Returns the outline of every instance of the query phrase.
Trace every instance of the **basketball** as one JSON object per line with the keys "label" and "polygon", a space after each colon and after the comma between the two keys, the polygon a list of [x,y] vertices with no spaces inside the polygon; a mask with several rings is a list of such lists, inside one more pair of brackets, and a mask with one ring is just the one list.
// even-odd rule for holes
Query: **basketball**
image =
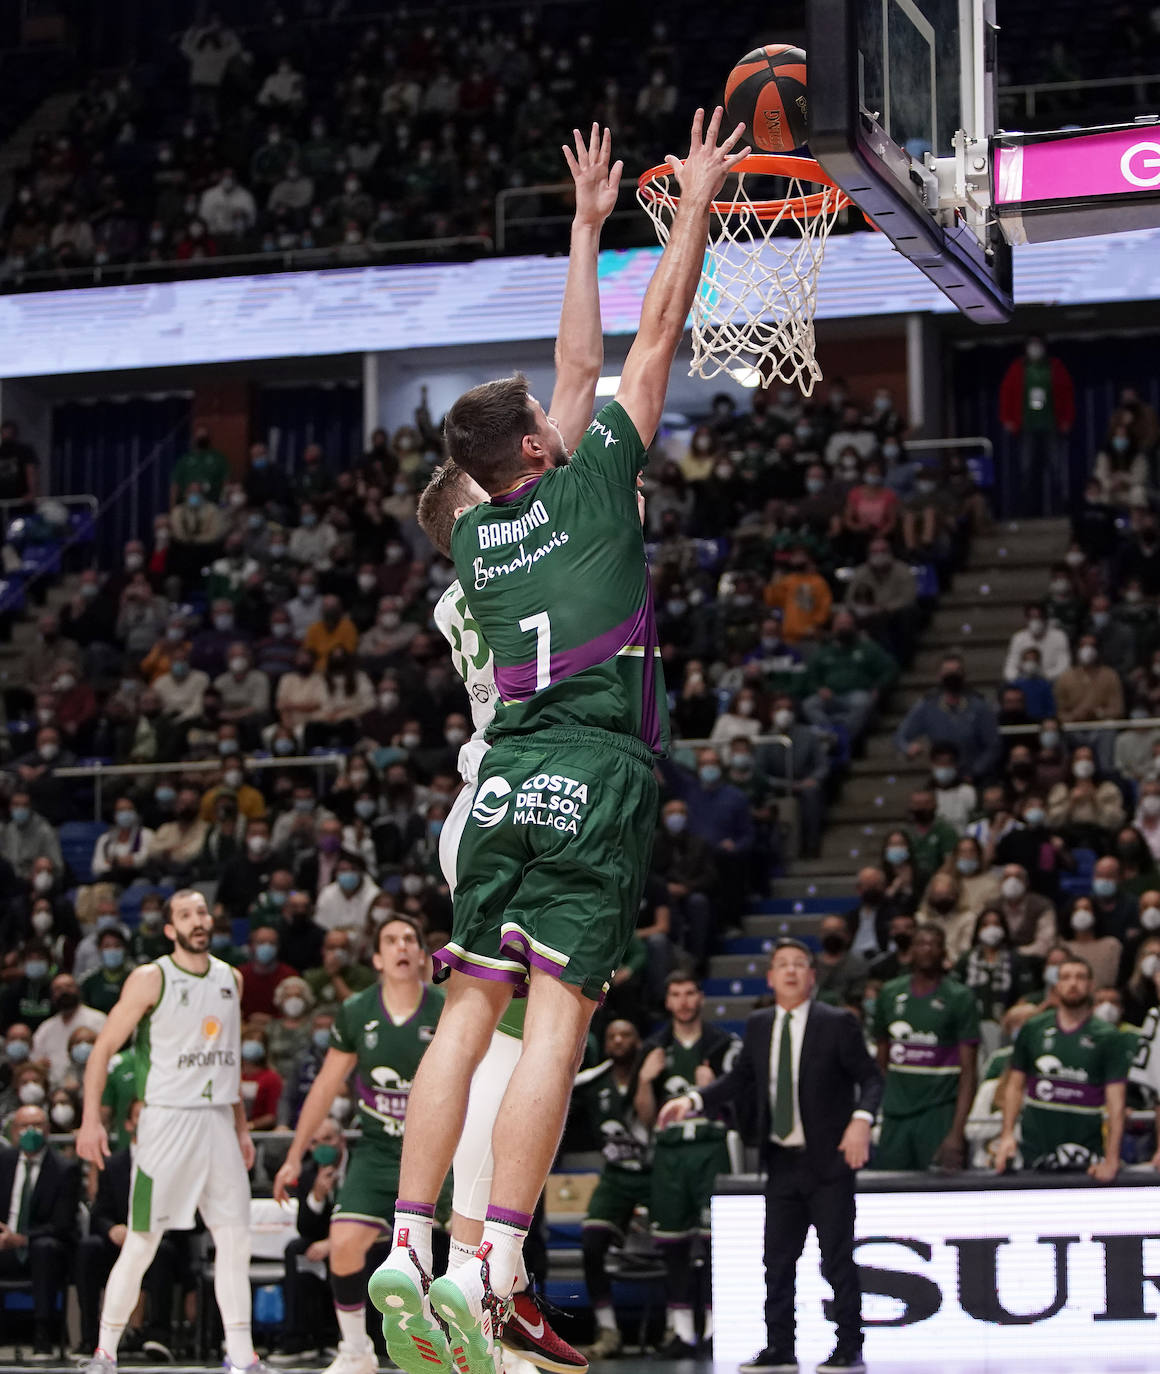
{"label": "basketball", "polygon": [[729,122],[746,124],[746,140],[756,153],[789,153],[807,142],[806,53],[800,48],[785,44],[768,44],[749,53],[736,64],[728,77],[725,90],[725,107]]}

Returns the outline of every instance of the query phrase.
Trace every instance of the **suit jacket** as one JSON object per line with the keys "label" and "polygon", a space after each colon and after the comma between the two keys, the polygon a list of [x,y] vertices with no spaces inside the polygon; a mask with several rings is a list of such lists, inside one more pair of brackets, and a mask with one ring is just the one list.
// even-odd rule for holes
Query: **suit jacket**
{"label": "suit jacket", "polygon": [[[800,1114],[809,1154],[820,1174],[848,1168],[837,1147],[855,1108],[876,1117],[882,1098],[885,1079],[866,1048],[858,1022],[847,1012],[813,1000],[810,1004],[802,1043],[797,1087]],[[764,1161],[770,1151],[770,1067],[776,1006],[754,1012],[747,1020],[741,1050],[730,1072],[700,1091],[706,1114],[713,1114],[732,1101],[745,1124],[747,1120]]]}
{"label": "suit jacket", "polygon": [[321,1211],[316,1213],[310,1207],[307,1200],[318,1173],[318,1165],[311,1159],[303,1163],[296,1191],[298,1200],[297,1227],[299,1235],[310,1244],[328,1237],[331,1217],[335,1200],[328,1198]]}
{"label": "suit jacket", "polygon": [[98,1184],[90,1215],[90,1233],[107,1239],[110,1229],[115,1225],[126,1225],[128,1221],[131,1177],[131,1154],[129,1148],[111,1153],[98,1177]]}
{"label": "suit jacket", "polygon": [[[64,1159],[50,1147],[45,1152],[37,1182],[32,1193],[28,1234],[30,1239],[46,1235],[68,1244],[76,1238],[81,1185],[80,1161]],[[19,1152],[15,1147],[0,1148],[0,1218],[6,1222],[10,1213]]]}

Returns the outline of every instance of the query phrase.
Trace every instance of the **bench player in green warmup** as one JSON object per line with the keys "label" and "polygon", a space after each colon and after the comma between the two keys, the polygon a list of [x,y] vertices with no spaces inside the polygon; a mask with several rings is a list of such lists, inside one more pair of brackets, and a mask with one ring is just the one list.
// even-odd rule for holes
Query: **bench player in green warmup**
{"label": "bench player in green warmup", "polygon": [[945,936],[939,926],[921,926],[913,939],[911,972],[884,985],[876,1001],[874,1022],[879,1064],[886,1076],[881,1131],[873,1166],[882,1170],[962,1169],[965,1162],[965,1127],[976,1088],[979,1029],[977,1005],[973,993],[945,973]]}
{"label": "bench player in green warmup", "polygon": [[[704,111],[694,119],[689,156],[672,162],[681,187],[681,206],[644,301],[639,332],[626,360],[617,399],[599,413],[569,459],[562,437],[519,377],[478,386],[454,403],[445,422],[448,451],[491,498],[458,517],[451,550],[472,616],[493,653],[500,704],[489,737],[494,742],[461,845],[452,939],[435,959],[450,975],[444,1018],[414,1085],[395,1218],[395,1249],[371,1282],[376,1306],[434,1313],[452,1329],[451,1355],[463,1374],[491,1374],[496,1326],[507,1318],[522,1244],[559,1140],[574,1072],[593,1009],[602,998],[632,933],[651,846],[658,797],[652,762],[666,748],[667,714],[635,486],[662,412],[669,373],[701,273],[712,200],[737,160],[741,126],[719,146],[720,109],[704,132]],[[470,1080],[514,991],[526,989],[528,1000],[522,1051],[495,1125],[494,1177],[479,1257],[429,1286],[432,1205],[451,1161],[464,1118]],[[416,1352],[408,1373],[425,1368]]]}
{"label": "bench player in green warmup", "polygon": [[[1020,1152],[1025,1169],[1086,1172],[1101,1182],[1112,1182],[1118,1173],[1126,1112],[1126,1083],[1132,1059],[1132,1042],[1115,1026],[1092,1016],[1093,977],[1090,965],[1080,958],[1070,957],[1060,964],[1054,1007],[1035,1016],[1022,1027],[1014,1043],[1003,1109],[1003,1127],[994,1152],[996,1171],[1003,1172]],[[1014,1133],[1017,1121],[1021,1128],[1021,1150]],[[1107,1135],[1104,1139],[1104,1113],[1107,1117]]]}

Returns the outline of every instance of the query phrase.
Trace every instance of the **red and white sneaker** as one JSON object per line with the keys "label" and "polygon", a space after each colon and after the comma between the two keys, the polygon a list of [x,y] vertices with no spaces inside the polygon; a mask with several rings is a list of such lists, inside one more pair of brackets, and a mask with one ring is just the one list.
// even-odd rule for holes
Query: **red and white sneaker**
{"label": "red and white sneaker", "polygon": [[505,1349],[517,1354],[542,1370],[550,1371],[554,1374],[584,1374],[588,1367],[587,1359],[555,1332],[548,1321],[538,1297],[530,1290],[523,1290],[513,1295],[511,1313],[500,1332],[500,1342]]}

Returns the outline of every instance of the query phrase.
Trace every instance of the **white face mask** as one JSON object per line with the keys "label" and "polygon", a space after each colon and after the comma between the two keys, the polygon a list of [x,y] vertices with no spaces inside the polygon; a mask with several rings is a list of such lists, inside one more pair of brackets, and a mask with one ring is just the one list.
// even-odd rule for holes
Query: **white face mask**
{"label": "white face mask", "polygon": [[988,948],[995,948],[1003,942],[1004,933],[1001,927],[992,925],[983,928],[979,933],[979,942]]}
{"label": "white face mask", "polygon": [[298,1018],[303,1014],[306,1008],[305,998],[295,996],[288,996],[283,1003],[283,1011],[286,1016],[292,1018]]}
{"label": "white face mask", "polygon": [[1095,921],[1093,913],[1085,909],[1073,910],[1071,921],[1073,930],[1079,932],[1086,932],[1093,929]]}
{"label": "white face mask", "polygon": [[41,1105],[45,1099],[45,1090],[37,1081],[27,1081],[20,1087],[18,1097],[21,1105]]}
{"label": "white face mask", "polygon": [[773,723],[776,728],[781,731],[786,731],[794,724],[794,715],[792,711],[786,708],[781,708],[774,713],[773,719]]}
{"label": "white face mask", "polygon": [[1023,896],[1026,890],[1025,885],[1021,879],[1013,876],[1004,879],[1001,884],[1001,895],[1011,901],[1017,900]]}
{"label": "white face mask", "polygon": [[1112,1025],[1118,1025],[1120,1021],[1120,1012],[1116,1004],[1104,1000],[1094,1007],[1093,1015],[1098,1019]]}
{"label": "white face mask", "polygon": [[1143,814],[1150,817],[1154,817],[1160,814],[1160,796],[1150,794],[1143,797],[1140,802],[1140,809]]}
{"label": "white face mask", "polygon": [[1080,759],[1075,761],[1073,768],[1075,776],[1080,779],[1089,779],[1095,774],[1094,761],[1087,759]]}
{"label": "white face mask", "polygon": [[1160,907],[1151,906],[1141,909],[1140,914],[1140,921],[1142,928],[1150,931],[1154,931],[1160,929]]}
{"label": "white face mask", "polygon": [[[1146,978],[1152,978],[1155,974],[1160,966],[1160,957],[1155,953],[1149,953],[1142,958],[1139,967],[1141,974]],[[22,1089],[22,1101],[24,1089]]]}

